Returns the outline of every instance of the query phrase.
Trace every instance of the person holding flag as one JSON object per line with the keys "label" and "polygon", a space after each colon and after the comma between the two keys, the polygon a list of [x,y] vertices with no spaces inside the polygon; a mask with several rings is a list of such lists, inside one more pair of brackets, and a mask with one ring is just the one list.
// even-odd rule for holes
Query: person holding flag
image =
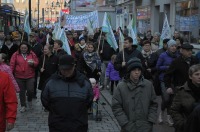
{"label": "person holding flag", "polygon": [[124,39],[123,49],[124,47],[123,51],[120,51],[117,55],[116,59],[115,60],[114,67],[118,72],[119,70],[120,77],[123,78],[125,77],[126,73],[126,62],[128,62],[131,58],[136,57],[140,59],[143,65],[144,63],[144,59],[141,53],[141,52],[136,49],[137,47],[137,45],[133,45],[133,39],[130,37],[128,37]]}

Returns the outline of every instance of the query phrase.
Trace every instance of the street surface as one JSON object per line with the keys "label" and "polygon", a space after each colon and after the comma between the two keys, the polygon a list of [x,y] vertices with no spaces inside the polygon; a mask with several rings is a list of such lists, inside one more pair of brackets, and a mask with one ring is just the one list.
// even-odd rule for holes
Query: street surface
{"label": "street surface", "polygon": [[[18,105],[18,111],[17,118],[15,126],[15,128],[11,131],[9,132],[48,132],[48,112],[44,112],[40,99],[40,93],[38,93],[38,99],[34,99],[33,101],[33,105],[34,109],[33,110],[29,110],[23,113],[20,113],[19,111],[21,107],[20,106],[20,102]],[[105,103],[105,105],[100,105],[100,109],[102,110],[103,119],[102,120],[97,122],[93,119],[92,120],[92,115],[89,115],[89,122],[88,120],[89,126],[89,132],[120,132],[120,127],[117,122],[115,118],[112,113],[111,108],[110,106],[112,97],[109,92],[108,90],[104,90],[102,91],[101,92],[102,96],[100,98],[100,104]],[[166,123],[160,125],[155,123],[153,132],[174,132],[174,128],[172,127],[168,127]],[[158,97],[158,102],[161,102],[160,97]],[[158,109],[158,113],[160,110],[161,109]]]}
{"label": "street surface", "polygon": [[[15,128],[11,131],[9,132],[48,132],[48,112],[44,112],[40,99],[40,93],[38,93],[38,99],[34,99],[33,101],[33,105],[34,109],[33,110],[29,110],[23,113],[20,113],[19,111],[21,107],[20,106],[19,99],[18,102],[18,109],[17,118],[15,126]],[[110,107],[107,103],[104,98],[101,97],[100,99],[100,103],[106,102],[106,105],[101,105],[100,109],[102,110],[103,119],[102,120],[97,122],[93,119],[91,113],[89,116],[89,122],[88,120],[89,126],[89,132],[118,132],[120,131],[120,127],[119,127],[117,122],[113,115]]]}

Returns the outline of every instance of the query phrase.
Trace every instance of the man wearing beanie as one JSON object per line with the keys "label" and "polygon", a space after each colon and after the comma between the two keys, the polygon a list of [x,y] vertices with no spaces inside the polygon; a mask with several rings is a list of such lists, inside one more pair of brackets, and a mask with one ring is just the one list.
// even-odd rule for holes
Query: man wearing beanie
{"label": "man wearing beanie", "polygon": [[42,93],[41,100],[44,107],[48,110],[49,110],[49,116],[48,120],[49,130],[51,132],[87,132],[88,130],[88,115],[87,111],[90,107],[92,103],[93,99],[93,92],[91,84],[87,77],[83,74],[76,70],[75,69],[75,61],[73,57],[69,55],[64,55],[60,57],[59,62],[59,72],[52,76],[50,80],[48,81],[44,90]]}
{"label": "man wearing beanie", "polygon": [[127,74],[125,78],[119,83],[115,92],[114,93],[112,101],[112,110],[118,122],[121,127],[122,132],[151,132],[153,127],[153,125],[156,121],[157,112],[157,108],[158,106],[156,102],[156,97],[152,83],[144,78],[142,74],[142,64],[139,58],[134,57],[127,62],[126,71],[127,69]]}

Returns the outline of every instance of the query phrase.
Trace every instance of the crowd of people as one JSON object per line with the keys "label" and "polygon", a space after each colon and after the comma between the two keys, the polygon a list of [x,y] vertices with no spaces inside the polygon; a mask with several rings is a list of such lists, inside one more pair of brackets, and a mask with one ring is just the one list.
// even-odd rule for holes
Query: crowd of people
{"label": "crowd of people", "polygon": [[[157,121],[160,123],[167,122],[169,126],[174,126],[177,132],[185,132],[191,130],[194,132],[200,131],[198,124],[200,119],[200,73],[199,56],[193,56],[193,47],[190,43],[182,41],[184,40],[176,30],[172,39],[164,39],[162,48],[160,44],[160,33],[156,32],[152,35],[151,30],[147,31],[146,35],[143,39],[137,36],[138,41],[138,45],[133,45],[133,39],[129,37],[127,31],[123,31],[125,38],[123,44],[119,42],[119,31],[114,31],[114,35],[119,47],[123,45],[122,49],[114,50],[107,41],[106,33],[101,33],[101,29],[97,28],[93,35],[89,34],[86,28],[82,31],[66,31],[66,35],[68,39],[71,52],[71,56],[62,48],[64,44],[61,40],[55,40],[51,29],[43,28],[39,29],[32,29],[31,33],[27,34],[17,29],[6,36],[1,30],[0,33],[0,90],[1,100],[0,109],[4,115],[4,119],[0,119],[3,123],[0,126],[0,131],[4,132],[7,126],[8,130],[12,129],[16,119],[17,103],[16,93],[19,93],[20,103],[21,107],[19,111],[23,113],[28,110],[34,110],[34,105],[31,100],[38,98],[37,91],[38,89],[42,91],[41,100],[45,110],[49,112],[49,131],[87,132],[88,128],[88,115],[87,111],[91,106],[93,101],[98,103],[99,97],[99,91],[109,87],[110,83],[110,93],[113,97],[112,104],[112,110],[120,126],[122,132],[148,132],[152,131],[152,127]],[[156,95],[162,97],[161,110],[157,117],[158,104],[156,101]],[[166,118],[164,117],[165,109],[167,114]],[[4,109],[8,107],[12,107],[9,109]]]}

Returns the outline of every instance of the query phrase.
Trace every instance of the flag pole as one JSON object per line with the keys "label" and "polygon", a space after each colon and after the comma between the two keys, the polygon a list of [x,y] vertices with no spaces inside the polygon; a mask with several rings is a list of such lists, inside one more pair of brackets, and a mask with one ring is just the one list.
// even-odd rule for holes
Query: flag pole
{"label": "flag pole", "polygon": [[23,41],[24,35],[24,31],[22,34],[21,43]]}
{"label": "flag pole", "polygon": [[124,45],[123,47],[121,40],[120,42],[122,46],[122,52],[123,58],[123,62],[125,62],[125,58],[124,49]]}
{"label": "flag pole", "polygon": [[102,34],[102,30],[101,28],[101,32],[99,37],[98,46],[97,52],[99,53],[100,43]]}

